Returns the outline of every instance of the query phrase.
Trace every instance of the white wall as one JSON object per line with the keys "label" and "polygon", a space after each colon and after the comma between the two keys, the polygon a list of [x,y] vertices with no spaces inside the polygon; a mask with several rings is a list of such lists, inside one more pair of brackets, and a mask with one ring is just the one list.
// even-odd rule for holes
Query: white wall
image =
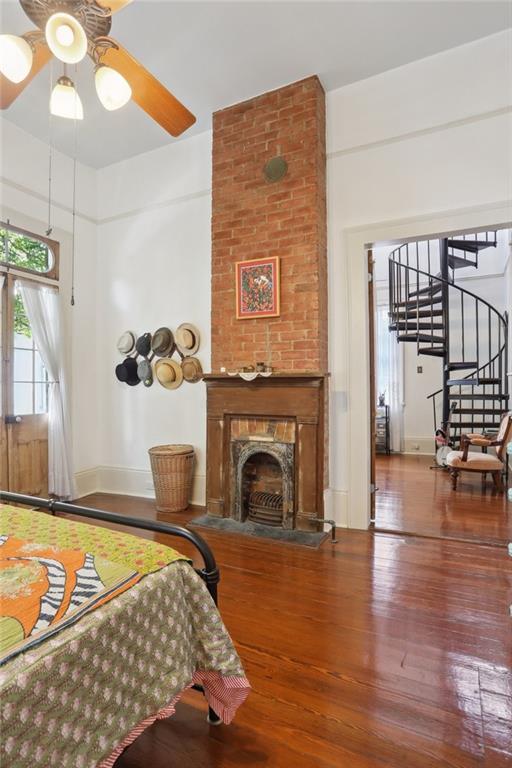
{"label": "white wall", "polygon": [[98,484],[103,490],[148,495],[153,492],[147,451],[152,445],[168,443],[190,443],[195,447],[197,458],[193,502],[205,503],[206,389],[204,383],[190,384],[184,382],[179,389],[169,392],[155,381],[150,389],[142,385],[132,388],[118,382],[114,375],[115,364],[122,359],[116,349],[116,341],[123,331],[153,332],[162,325],[175,330],[181,322],[192,322],[200,329],[202,342],[198,355],[205,372],[210,370],[211,194],[211,133],[205,133],[100,170],[98,177],[98,194],[101,201],[101,217],[98,224],[99,261],[97,295],[98,353],[101,427],[97,454]]}
{"label": "white wall", "polygon": [[[71,238],[72,220],[70,207],[73,174],[72,161],[58,152],[54,152],[53,162],[52,209],[53,238],[61,242],[61,289],[64,325],[67,330],[65,339],[68,376],[71,382],[71,408],[72,412],[74,465],[77,473],[89,470],[96,463],[96,449],[98,438],[98,400],[96,354],[96,174],[94,170],[78,164],[76,239],[76,303],[73,309],[70,305],[71,266]],[[48,146],[4,119],[0,119],[1,150],[0,155],[0,218],[38,234],[44,234],[48,225]]]}
{"label": "white wall", "polygon": [[[355,303],[367,301],[359,286],[357,295],[354,287],[358,278],[348,246],[359,230],[393,229],[414,218],[421,237],[421,220],[438,219],[441,213],[481,212],[481,226],[502,223],[488,220],[487,211],[512,198],[512,129],[510,88],[512,33],[507,31],[408,65],[329,93],[327,101],[329,264],[330,302],[331,434],[331,455],[332,515],[357,527],[366,525],[367,494],[356,493],[357,503],[347,503],[351,483],[368,472],[351,466],[349,457],[357,455],[348,439],[354,431],[349,415],[352,394],[367,387],[366,338],[353,338],[366,328],[353,318]],[[348,367],[352,348],[364,351],[356,371]],[[366,258],[362,247],[360,259]]]}

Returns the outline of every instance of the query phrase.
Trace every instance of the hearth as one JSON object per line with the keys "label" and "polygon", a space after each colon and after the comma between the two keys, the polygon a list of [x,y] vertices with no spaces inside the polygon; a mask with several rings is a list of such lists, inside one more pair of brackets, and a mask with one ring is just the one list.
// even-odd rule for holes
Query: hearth
{"label": "hearth", "polygon": [[221,374],[206,374],[208,426],[207,510],[210,515],[230,518],[241,523],[258,523],[276,528],[318,531],[318,520],[323,518],[324,460],[324,420],[325,376],[321,374],[283,374],[261,377],[250,382]]}

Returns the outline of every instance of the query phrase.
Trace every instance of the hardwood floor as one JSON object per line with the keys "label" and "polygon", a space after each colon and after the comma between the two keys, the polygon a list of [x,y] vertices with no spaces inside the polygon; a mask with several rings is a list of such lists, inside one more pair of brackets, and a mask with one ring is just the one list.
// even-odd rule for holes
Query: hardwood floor
{"label": "hardwood floor", "polygon": [[[326,542],[317,550],[272,541],[200,529],[213,548],[221,567],[220,604],[222,615],[240,653],[253,689],[230,727],[208,727],[204,702],[196,692],[187,693],[174,718],[152,725],[118,760],[115,768],[240,768],[244,766],[274,768],[502,768],[512,765],[512,642],[508,606],[512,601],[512,562],[504,549],[460,542],[341,530],[337,546]],[[83,504],[151,518],[156,515],[151,501],[98,494],[81,500]],[[160,518],[184,523],[198,511]]]}
{"label": "hardwood floor", "polygon": [[378,490],[376,495],[375,530],[405,532],[419,535],[482,542],[505,546],[512,538],[512,504],[508,503],[506,495],[494,492],[490,480],[482,484],[480,476],[467,472],[461,474],[457,491],[452,490],[449,476],[446,471],[428,469],[433,462],[430,457],[405,455],[388,456],[378,455],[376,463],[376,483]]}

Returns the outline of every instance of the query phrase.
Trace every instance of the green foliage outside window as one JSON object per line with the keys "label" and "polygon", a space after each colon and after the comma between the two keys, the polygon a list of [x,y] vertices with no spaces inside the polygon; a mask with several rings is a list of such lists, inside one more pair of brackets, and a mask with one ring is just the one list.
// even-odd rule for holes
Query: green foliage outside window
{"label": "green foliage outside window", "polygon": [[[0,262],[41,273],[47,272],[50,267],[50,255],[48,247],[42,242],[12,231],[0,228]],[[14,304],[14,332],[30,338],[32,334],[21,296],[16,293]]]}

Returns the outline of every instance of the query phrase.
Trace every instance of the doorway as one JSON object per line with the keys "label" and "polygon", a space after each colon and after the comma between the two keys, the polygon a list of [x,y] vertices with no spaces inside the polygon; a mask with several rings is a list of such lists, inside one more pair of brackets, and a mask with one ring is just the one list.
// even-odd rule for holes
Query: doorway
{"label": "doorway", "polygon": [[58,243],[34,236],[30,233],[2,224],[0,230],[0,347],[1,355],[0,378],[1,383],[0,458],[0,489],[43,497],[48,496],[48,420],[49,386],[48,376],[35,342],[23,299],[21,283],[30,284],[38,281],[58,286]]}
{"label": "doorway", "polygon": [[[503,344],[507,329],[497,321],[489,328],[483,327],[492,314],[492,304],[504,316],[511,302],[510,230],[497,230],[495,244],[491,233],[479,229],[470,233],[446,233],[441,239],[404,241],[402,245],[372,245],[373,278],[369,308],[369,322],[372,464],[372,477],[374,490],[373,530],[480,542],[502,545],[510,540],[512,527],[505,494],[498,494],[477,475],[465,473],[464,484],[453,492],[447,469],[441,465],[434,436],[437,428],[446,424],[445,406],[449,404],[451,449],[459,449],[460,435],[469,432],[497,433],[502,413],[509,409],[505,350],[501,366],[499,350]],[[475,244],[463,250],[450,249],[450,272],[444,284],[441,278],[441,256],[443,243],[459,243],[458,237],[480,243],[480,252]],[[448,380],[447,397],[443,398],[444,380]],[[405,278],[399,284],[393,273]],[[486,365],[488,359],[493,361],[492,368]]]}

